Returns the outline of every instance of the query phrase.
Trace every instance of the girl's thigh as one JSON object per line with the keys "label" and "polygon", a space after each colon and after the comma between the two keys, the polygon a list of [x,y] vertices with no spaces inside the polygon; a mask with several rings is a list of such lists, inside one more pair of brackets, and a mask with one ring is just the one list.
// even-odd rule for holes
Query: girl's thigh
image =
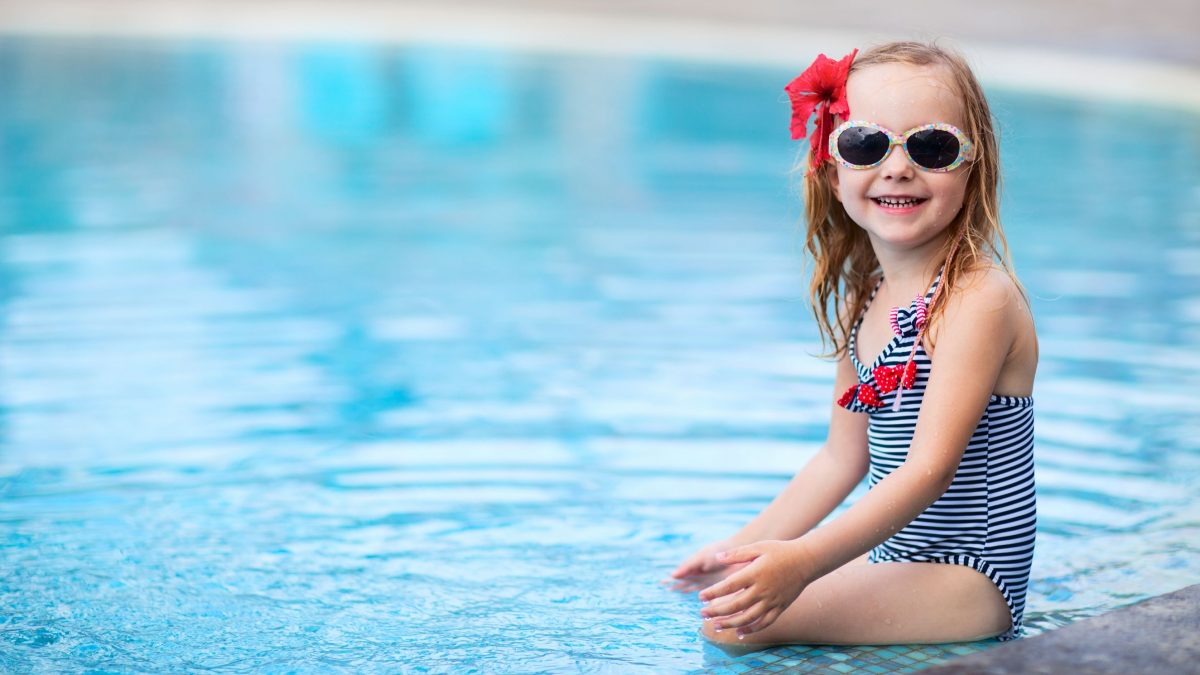
{"label": "girl's thigh", "polygon": [[742,644],[835,644],[852,645],[938,643],[976,640],[995,636],[1010,629],[1011,618],[1002,594],[986,576],[971,568],[954,564],[907,562],[868,563],[864,556],[811,583],[771,626],[738,640],[735,629],[715,633],[706,623],[703,634],[715,642]]}

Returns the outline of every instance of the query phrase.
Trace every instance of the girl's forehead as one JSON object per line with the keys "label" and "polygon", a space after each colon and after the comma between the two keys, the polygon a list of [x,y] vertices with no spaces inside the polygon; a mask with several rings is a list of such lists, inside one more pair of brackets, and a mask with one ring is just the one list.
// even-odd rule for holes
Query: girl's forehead
{"label": "girl's forehead", "polygon": [[963,126],[962,103],[956,87],[947,68],[938,65],[920,66],[898,63],[877,64],[853,73],[847,80],[847,96],[851,118],[875,122],[898,132],[931,122],[946,122],[959,127]]}

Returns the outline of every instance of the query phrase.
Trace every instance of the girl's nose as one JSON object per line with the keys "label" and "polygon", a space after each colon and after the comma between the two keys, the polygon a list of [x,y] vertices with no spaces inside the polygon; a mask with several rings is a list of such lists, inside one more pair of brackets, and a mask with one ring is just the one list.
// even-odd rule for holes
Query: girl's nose
{"label": "girl's nose", "polygon": [[903,148],[897,145],[893,147],[891,152],[881,165],[880,170],[884,178],[899,180],[904,180],[911,179],[915,173],[914,168],[908,160]]}

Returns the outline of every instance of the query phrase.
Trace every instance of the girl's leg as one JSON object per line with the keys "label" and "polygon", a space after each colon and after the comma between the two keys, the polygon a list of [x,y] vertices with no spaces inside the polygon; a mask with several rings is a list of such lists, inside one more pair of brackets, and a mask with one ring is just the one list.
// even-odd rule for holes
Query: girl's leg
{"label": "girl's leg", "polygon": [[739,641],[734,628],[715,633],[709,622],[704,622],[703,633],[711,641],[743,645],[758,644],[829,644],[842,645],[909,644],[971,641],[999,635],[1011,627],[1011,618],[1002,594],[986,576],[972,568],[955,564],[904,562],[868,563],[865,555],[810,584],[772,625]]}

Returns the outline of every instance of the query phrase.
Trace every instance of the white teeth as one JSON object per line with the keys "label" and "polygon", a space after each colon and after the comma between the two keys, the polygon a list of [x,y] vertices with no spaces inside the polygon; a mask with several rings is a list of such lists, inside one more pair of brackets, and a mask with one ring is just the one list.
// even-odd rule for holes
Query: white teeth
{"label": "white teeth", "polygon": [[877,198],[877,201],[884,205],[892,207],[905,207],[915,205],[920,200],[913,198],[903,198],[899,199],[889,198]]}

